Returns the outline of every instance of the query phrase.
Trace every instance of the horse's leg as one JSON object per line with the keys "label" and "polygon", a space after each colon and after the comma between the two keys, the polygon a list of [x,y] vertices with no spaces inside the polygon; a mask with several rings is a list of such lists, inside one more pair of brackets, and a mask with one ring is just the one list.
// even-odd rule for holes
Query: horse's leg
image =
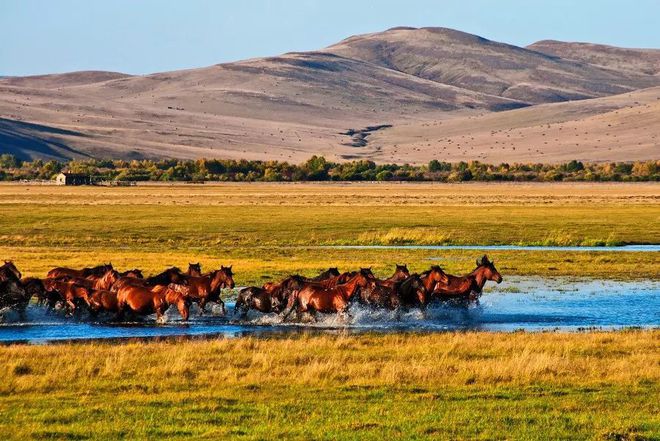
{"label": "horse's leg", "polygon": [[66,306],[68,310],[65,314],[65,315],[69,317],[72,316],[75,312],[76,308],[75,304],[72,299],[67,299],[66,302]]}
{"label": "horse's leg", "polygon": [[203,316],[205,312],[206,300],[205,296],[198,301],[199,311],[199,316]]}
{"label": "horse's leg", "polygon": [[297,320],[299,320],[299,317],[298,298],[297,294],[292,293],[289,297],[288,304],[287,302],[287,307],[284,314],[283,318],[284,322],[289,317],[295,306],[297,314]]}
{"label": "horse's leg", "polygon": [[177,304],[177,307],[181,316],[184,321],[187,321],[189,317],[189,309],[187,304],[184,300],[180,300]]}

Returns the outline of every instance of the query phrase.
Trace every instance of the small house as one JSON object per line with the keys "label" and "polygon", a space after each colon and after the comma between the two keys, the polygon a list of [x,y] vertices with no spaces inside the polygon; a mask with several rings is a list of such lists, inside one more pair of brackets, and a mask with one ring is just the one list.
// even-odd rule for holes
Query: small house
{"label": "small house", "polygon": [[59,185],[91,185],[92,181],[91,176],[83,174],[79,174],[66,172],[62,172],[56,176],[56,183]]}

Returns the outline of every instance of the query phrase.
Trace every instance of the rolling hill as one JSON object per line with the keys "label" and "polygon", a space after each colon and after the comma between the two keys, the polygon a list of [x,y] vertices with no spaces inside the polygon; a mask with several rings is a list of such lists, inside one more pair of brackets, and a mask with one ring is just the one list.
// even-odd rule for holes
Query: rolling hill
{"label": "rolling hill", "polygon": [[[336,160],[366,158],[381,162],[426,162],[430,159],[453,159],[511,160],[553,162],[580,155],[584,160],[641,159],[657,157],[658,107],[654,99],[660,95],[655,51],[594,47],[570,43],[540,42],[524,49],[445,28],[395,28],[384,32],[353,37],[322,50],[228,63],[203,68],[136,76],[110,72],[85,72],[0,79],[0,152],[11,152],[22,158],[58,159],[88,157],[102,157],[134,159],[167,157],[186,158],[212,157],[303,161],[317,153]],[[533,126],[572,122],[587,134],[577,144],[563,131],[541,141]],[[525,132],[510,150],[493,154],[495,135],[486,135],[484,130],[521,130]],[[614,120],[608,132],[619,141],[603,149],[581,147],[606,142],[597,129],[602,118]],[[632,112],[640,112],[643,127],[615,122]],[[455,138],[476,138],[454,152]],[[384,126],[381,130],[365,129]]]}

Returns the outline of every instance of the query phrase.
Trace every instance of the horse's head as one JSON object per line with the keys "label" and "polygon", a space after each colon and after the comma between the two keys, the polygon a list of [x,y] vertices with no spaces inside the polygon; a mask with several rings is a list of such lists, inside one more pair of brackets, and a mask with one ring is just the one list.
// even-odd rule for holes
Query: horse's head
{"label": "horse's head", "polygon": [[233,274],[232,267],[231,265],[227,267],[223,266],[222,265],[219,271],[219,274],[221,274],[221,279],[223,284],[225,288],[233,289],[235,287],[235,283],[233,279]]}
{"label": "horse's head", "polygon": [[17,278],[15,279],[20,279],[22,278],[22,274],[14,264],[13,261],[9,260],[9,261],[5,260],[4,262],[5,262],[2,268],[11,273]]}
{"label": "horse's head", "polygon": [[477,259],[477,269],[481,271],[486,280],[493,281],[497,283],[501,283],[503,279],[502,277],[494,265],[494,261],[490,261],[485,254],[481,259]]}
{"label": "horse's head", "polygon": [[338,267],[330,267],[327,271],[326,273],[331,277],[335,277],[340,275],[341,274],[338,269]]}
{"label": "horse's head", "polygon": [[447,276],[440,266],[436,265],[433,265],[427,273],[430,278],[436,283],[441,282],[446,282],[447,280]]}
{"label": "horse's head", "polygon": [[201,264],[199,262],[197,263],[189,263],[189,265],[187,273],[189,276],[200,277],[202,274]]}
{"label": "horse's head", "polygon": [[405,264],[404,265],[400,265],[396,264],[395,272],[393,276],[394,281],[395,280],[402,280],[410,276],[409,270]]}
{"label": "horse's head", "polygon": [[354,278],[357,282],[358,286],[363,288],[369,285],[369,283],[376,280],[371,268],[362,268],[355,274]]}

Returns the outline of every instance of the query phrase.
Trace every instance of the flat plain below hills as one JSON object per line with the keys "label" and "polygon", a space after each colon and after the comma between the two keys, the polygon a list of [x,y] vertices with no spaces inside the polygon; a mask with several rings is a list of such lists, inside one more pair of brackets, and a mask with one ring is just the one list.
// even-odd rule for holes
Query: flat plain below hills
{"label": "flat plain below hills", "polygon": [[[388,184],[276,184],[256,183],[204,185],[151,185],[126,188],[68,187],[0,184],[0,257],[13,260],[26,275],[42,276],[54,266],[82,267],[110,261],[120,268],[141,268],[147,273],[156,273],[166,266],[186,267],[187,263],[201,261],[205,269],[233,263],[238,285],[258,284],[296,273],[312,276],[332,265],[343,269],[371,267],[378,276],[390,276],[395,263],[407,263],[412,271],[423,271],[433,263],[439,263],[449,272],[456,274],[471,272],[479,250],[359,249],[332,248],[338,245],[573,245],[660,244],[660,186],[652,183],[626,184]],[[658,279],[660,253],[607,252],[599,252],[521,251],[496,250],[489,253],[504,275],[594,277],[613,279]]]}

